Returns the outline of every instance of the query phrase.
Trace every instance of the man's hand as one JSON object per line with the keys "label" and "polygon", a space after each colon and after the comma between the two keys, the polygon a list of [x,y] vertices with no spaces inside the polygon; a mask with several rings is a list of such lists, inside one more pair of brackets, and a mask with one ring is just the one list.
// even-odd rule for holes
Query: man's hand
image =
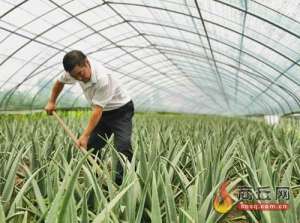
{"label": "man's hand", "polygon": [[87,147],[89,136],[83,135],[81,135],[77,141],[76,143],[77,145],[78,146],[82,148],[86,149]]}
{"label": "man's hand", "polygon": [[93,108],[92,113],[87,126],[80,137],[79,138],[76,143],[78,147],[85,148],[86,150],[88,142],[90,136],[96,125],[97,125],[101,118],[102,114],[102,107],[95,105]]}
{"label": "man's hand", "polygon": [[64,87],[64,83],[60,82],[61,81],[56,81],[52,89],[51,95],[49,99],[48,104],[44,107],[46,108],[44,108],[48,115],[52,115],[52,112],[55,111],[56,107],[56,100],[58,96]]}
{"label": "man's hand", "polygon": [[49,101],[45,107],[46,108],[44,108],[48,115],[52,115],[52,112],[55,111],[56,107],[55,103]]}

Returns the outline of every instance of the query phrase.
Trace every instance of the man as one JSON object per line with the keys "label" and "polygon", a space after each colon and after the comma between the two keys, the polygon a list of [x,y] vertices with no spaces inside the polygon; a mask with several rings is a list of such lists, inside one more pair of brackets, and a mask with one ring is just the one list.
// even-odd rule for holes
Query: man
{"label": "man", "polygon": [[[110,74],[109,70],[105,69],[102,65],[88,59],[82,51],[74,50],[67,53],[63,59],[63,65],[66,72],[62,74],[53,86],[50,98],[45,108],[46,111],[50,116],[56,108],[56,100],[63,88],[65,84],[72,84],[79,83],[87,100],[88,100],[92,107],[92,112],[87,125],[83,132],[77,141],[77,145],[88,149],[95,148],[94,152],[99,151],[106,144],[106,140],[114,133],[114,144],[117,150],[123,154],[131,161],[132,157],[131,137],[132,131],[132,119],[134,111],[133,102],[121,86]],[[122,184],[123,169],[121,165],[119,162],[117,167],[116,184]]]}

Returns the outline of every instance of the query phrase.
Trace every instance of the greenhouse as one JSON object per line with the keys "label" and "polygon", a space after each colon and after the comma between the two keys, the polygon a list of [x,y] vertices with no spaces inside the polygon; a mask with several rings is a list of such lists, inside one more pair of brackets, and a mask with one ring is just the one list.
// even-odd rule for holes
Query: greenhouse
{"label": "greenhouse", "polygon": [[110,222],[131,223],[191,223],[300,223],[300,1],[276,0],[29,0],[0,0],[0,223],[90,223]]}

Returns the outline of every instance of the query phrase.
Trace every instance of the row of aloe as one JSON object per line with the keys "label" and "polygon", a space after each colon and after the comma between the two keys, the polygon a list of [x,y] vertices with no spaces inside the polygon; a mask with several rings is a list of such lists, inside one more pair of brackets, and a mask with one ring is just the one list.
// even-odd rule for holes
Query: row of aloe
{"label": "row of aloe", "polygon": [[[136,114],[134,120],[133,146],[134,150],[134,157],[131,164],[116,152],[111,139],[102,151],[101,161],[89,153],[83,154],[75,148],[72,142],[54,119],[43,114],[34,115],[0,116],[0,223],[9,222],[15,223],[38,222],[54,223],[99,222],[126,222],[130,223],[149,222],[177,222],[214,223],[221,222],[300,223],[300,135],[296,129],[297,122],[288,125],[288,129],[284,124],[276,127],[268,126],[261,122],[242,119],[180,115]],[[236,209],[239,199],[235,189],[244,186],[254,189],[267,186],[273,193],[278,186],[289,187],[289,210],[273,211],[243,211]],[[222,214],[216,211],[213,201],[224,181],[229,182],[228,189],[234,202],[231,211]],[[87,120],[88,112],[71,112],[60,114],[69,126],[76,134],[80,133]],[[115,165],[119,159],[126,170],[122,186],[114,185]],[[89,161],[92,156],[96,162]]]}

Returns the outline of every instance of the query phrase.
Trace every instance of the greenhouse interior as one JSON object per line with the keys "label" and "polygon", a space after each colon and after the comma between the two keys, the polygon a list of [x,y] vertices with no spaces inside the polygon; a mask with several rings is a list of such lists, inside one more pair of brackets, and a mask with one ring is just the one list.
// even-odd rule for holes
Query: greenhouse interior
{"label": "greenhouse interior", "polygon": [[98,223],[103,222],[120,223],[300,223],[300,1],[283,0],[25,0],[0,0],[0,223]]}

